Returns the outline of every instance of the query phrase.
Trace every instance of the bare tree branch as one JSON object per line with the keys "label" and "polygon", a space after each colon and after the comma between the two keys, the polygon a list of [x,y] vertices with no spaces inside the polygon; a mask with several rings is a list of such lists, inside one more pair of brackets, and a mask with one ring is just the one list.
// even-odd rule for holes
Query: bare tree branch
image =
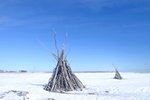
{"label": "bare tree branch", "polygon": [[117,70],[116,66],[113,64],[112,64],[115,70]]}
{"label": "bare tree branch", "polygon": [[58,62],[58,58],[57,55],[55,55],[51,50],[50,53],[53,57],[54,55],[54,57]]}
{"label": "bare tree branch", "polygon": [[55,48],[57,52],[57,56],[59,57],[59,50],[57,46],[56,33],[54,30],[54,36]]}
{"label": "bare tree branch", "polygon": [[63,43],[62,48],[65,50],[67,43],[67,41],[68,33],[65,34],[65,39]]}
{"label": "bare tree branch", "polygon": [[51,51],[49,51],[47,46],[41,41],[38,39],[38,41],[43,48],[47,51],[53,56],[54,56],[55,59],[58,60],[58,57],[55,55],[57,54],[55,54]]}

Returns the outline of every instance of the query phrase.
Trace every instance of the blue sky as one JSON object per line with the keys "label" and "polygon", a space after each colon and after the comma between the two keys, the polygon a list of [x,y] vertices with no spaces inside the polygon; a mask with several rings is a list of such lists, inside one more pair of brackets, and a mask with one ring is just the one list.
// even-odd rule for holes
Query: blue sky
{"label": "blue sky", "polygon": [[109,71],[113,70],[112,63],[122,71],[150,71],[150,27],[150,0],[54,0],[13,0],[1,0],[0,3],[0,69],[7,70],[18,70],[23,69],[31,71],[52,71],[56,64],[55,59],[49,54],[48,50],[55,52],[54,46],[53,35],[53,29],[57,32],[58,45],[60,49],[65,38],[65,34],[68,33],[67,41],[67,45],[66,52],[68,55],[68,59],[73,70],[76,71]]}

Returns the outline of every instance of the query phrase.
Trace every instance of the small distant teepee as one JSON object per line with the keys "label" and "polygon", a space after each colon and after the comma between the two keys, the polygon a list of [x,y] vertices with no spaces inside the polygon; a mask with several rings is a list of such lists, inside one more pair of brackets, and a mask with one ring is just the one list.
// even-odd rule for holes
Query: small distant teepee
{"label": "small distant teepee", "polygon": [[68,63],[67,58],[65,56],[65,50],[63,47],[61,52],[60,54],[56,44],[56,35],[55,37],[56,33],[54,36],[55,42],[55,46],[57,51],[57,55],[56,56],[53,52],[52,54],[56,59],[57,60],[57,64],[56,67],[53,72],[52,76],[49,81],[47,85],[43,88],[47,91],[52,92],[61,92],[66,91],[81,90],[85,87],[84,86],[82,83],[76,76],[72,71],[69,64]]}
{"label": "small distant teepee", "polygon": [[118,70],[117,69],[116,67],[115,70],[115,74],[114,79],[120,79],[121,81],[122,78]]}

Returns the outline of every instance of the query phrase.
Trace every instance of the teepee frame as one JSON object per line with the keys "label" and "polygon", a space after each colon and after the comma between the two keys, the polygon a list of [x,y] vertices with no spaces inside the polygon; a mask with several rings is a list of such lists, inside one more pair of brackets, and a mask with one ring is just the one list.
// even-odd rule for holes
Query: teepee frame
{"label": "teepee frame", "polygon": [[55,54],[51,52],[51,53],[55,58],[57,60],[57,64],[56,67],[53,72],[52,76],[49,81],[47,85],[43,88],[47,91],[52,92],[59,92],[68,91],[81,90],[85,87],[82,83],[76,76],[72,71],[65,55],[65,51],[64,46],[62,49],[60,54],[59,51],[59,50],[57,46],[56,35],[56,33],[54,33],[55,46],[57,53],[57,55],[55,55]]}
{"label": "teepee frame", "polygon": [[115,70],[115,74],[114,79],[120,79],[121,81],[122,77],[116,67]]}

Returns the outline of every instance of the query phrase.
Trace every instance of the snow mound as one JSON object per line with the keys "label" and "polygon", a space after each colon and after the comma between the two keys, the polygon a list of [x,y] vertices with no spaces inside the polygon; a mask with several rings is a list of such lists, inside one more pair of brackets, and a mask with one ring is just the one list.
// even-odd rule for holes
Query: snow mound
{"label": "snow mound", "polygon": [[150,93],[150,87],[142,87],[137,89],[136,88],[135,93],[139,92],[140,93]]}
{"label": "snow mound", "polygon": [[26,91],[21,91],[11,90],[7,92],[5,92],[0,94],[0,100],[28,100],[29,98],[27,96],[28,92]]}
{"label": "snow mound", "polygon": [[41,99],[36,99],[39,100],[56,100],[52,98],[43,98]]}

